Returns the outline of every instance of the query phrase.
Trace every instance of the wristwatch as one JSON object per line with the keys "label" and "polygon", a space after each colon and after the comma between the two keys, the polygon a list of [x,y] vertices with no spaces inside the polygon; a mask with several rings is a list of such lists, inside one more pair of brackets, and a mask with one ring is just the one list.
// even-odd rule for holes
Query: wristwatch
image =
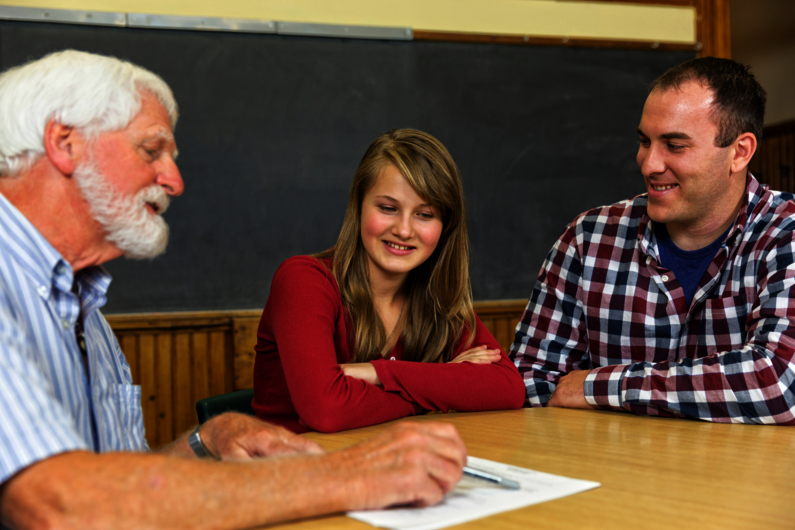
{"label": "wristwatch", "polygon": [[198,425],[188,437],[188,441],[189,445],[198,458],[212,458],[217,460],[218,458],[209,451],[201,439],[200,432],[202,425]]}

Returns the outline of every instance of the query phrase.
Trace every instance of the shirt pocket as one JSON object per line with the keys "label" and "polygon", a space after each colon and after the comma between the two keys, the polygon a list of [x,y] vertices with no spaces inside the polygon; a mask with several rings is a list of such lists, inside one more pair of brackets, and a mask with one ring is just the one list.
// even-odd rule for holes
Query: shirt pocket
{"label": "shirt pocket", "polygon": [[111,428],[117,432],[111,434],[111,445],[116,446],[109,450],[148,451],[148,446],[146,442],[141,401],[141,386],[132,384],[110,384],[111,401],[115,408],[115,425]]}
{"label": "shirt pocket", "polygon": [[733,296],[706,300],[703,312],[701,331],[699,344],[706,347],[706,355],[739,349],[743,347],[747,337],[747,321],[749,313],[749,308],[744,295]]}

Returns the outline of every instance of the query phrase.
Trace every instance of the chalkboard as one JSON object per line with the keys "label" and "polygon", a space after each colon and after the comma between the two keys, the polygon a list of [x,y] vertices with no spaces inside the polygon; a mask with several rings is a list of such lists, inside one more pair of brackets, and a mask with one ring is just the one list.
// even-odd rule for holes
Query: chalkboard
{"label": "chalkboard", "polygon": [[106,264],[114,279],[106,309],[107,313],[244,309],[263,307],[275,269],[288,257],[322,250],[334,245],[340,227],[352,175],[367,146],[378,135],[393,127],[413,127],[432,133],[447,146],[461,170],[468,202],[472,253],[471,274],[475,300],[527,298],[548,250],[574,216],[588,208],[621,200],[643,192],[642,178],[635,162],[637,128],[648,84],[671,66],[693,57],[693,53],[456,43],[383,41],[82,26],[0,21],[0,58],[3,70],[59,49],[72,48],[117,56],[143,66],[162,76],[173,89],[182,112],[176,133],[186,191],[165,214],[172,231],[167,254],[150,261],[117,260]]}

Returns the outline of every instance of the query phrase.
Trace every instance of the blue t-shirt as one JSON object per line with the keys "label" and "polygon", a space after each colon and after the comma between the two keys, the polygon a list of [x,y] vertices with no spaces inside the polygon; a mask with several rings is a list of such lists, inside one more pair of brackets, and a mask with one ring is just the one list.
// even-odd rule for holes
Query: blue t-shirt
{"label": "blue t-shirt", "polygon": [[689,306],[697,290],[701,280],[725,239],[731,226],[721,236],[708,246],[694,251],[683,250],[676,246],[671,239],[664,224],[654,224],[654,230],[658,244],[659,254],[662,266],[672,271],[683,289],[685,298]]}

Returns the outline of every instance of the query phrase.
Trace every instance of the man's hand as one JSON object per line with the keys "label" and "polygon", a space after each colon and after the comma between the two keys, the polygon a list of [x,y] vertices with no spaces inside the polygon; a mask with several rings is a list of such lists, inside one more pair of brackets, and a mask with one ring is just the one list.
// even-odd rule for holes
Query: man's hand
{"label": "man's hand", "polygon": [[463,352],[449,362],[450,363],[454,363],[469,362],[477,364],[489,364],[497,362],[501,360],[501,354],[499,349],[488,349],[486,345],[480,345]]}
{"label": "man's hand", "polygon": [[347,474],[349,509],[369,509],[406,504],[425,506],[438,503],[460,480],[466,460],[466,448],[455,428],[451,424],[402,422],[387,429],[370,439],[350,448],[331,454],[329,458],[341,459],[340,471]]}
{"label": "man's hand", "polygon": [[589,370],[578,370],[569,373],[560,378],[554,391],[546,406],[553,407],[560,407],[586,409],[595,409],[585,400],[584,393],[584,383],[586,378],[590,372]]}
{"label": "man's hand", "polygon": [[[302,453],[322,454],[326,452],[316,443],[297,435],[282,427],[273,425],[244,414],[234,413],[225,413],[208,420],[201,429],[201,437],[204,444],[210,452],[224,460],[245,460],[269,456]],[[184,437],[176,443],[173,450],[185,454],[193,454]]]}
{"label": "man's hand", "polygon": [[340,365],[343,371],[344,375],[359,379],[371,384],[379,386],[382,386],[372,363],[367,362],[363,363],[349,363]]}

